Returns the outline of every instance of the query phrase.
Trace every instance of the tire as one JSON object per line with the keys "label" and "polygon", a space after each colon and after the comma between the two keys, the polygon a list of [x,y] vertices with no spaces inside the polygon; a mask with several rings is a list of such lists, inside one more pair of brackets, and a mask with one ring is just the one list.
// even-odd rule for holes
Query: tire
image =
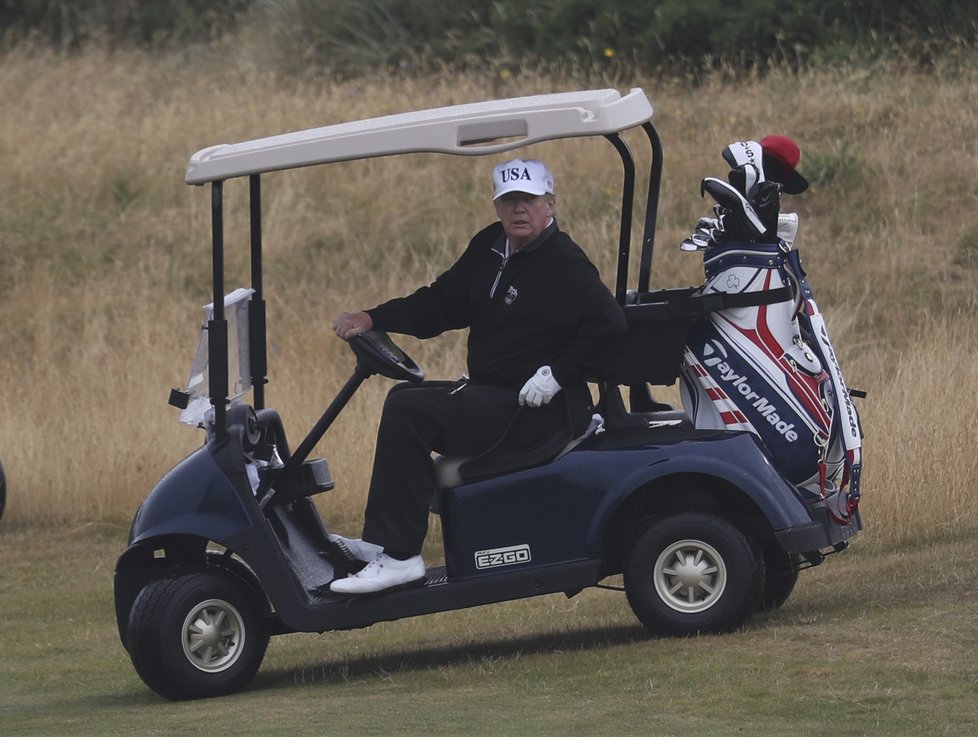
{"label": "tire", "polygon": [[624,585],[628,602],[637,617],[651,633],[661,636],[688,636],[700,633],[718,633],[736,630],[747,622],[759,604],[764,587],[764,560],[741,532],[723,519],[703,514],[685,513],[659,520],[647,528],[637,539],[627,559],[624,572]]}
{"label": "tire", "polygon": [[789,597],[795,587],[799,574],[796,557],[786,553],[775,541],[764,546],[765,574],[764,590],[757,610],[763,612],[773,611],[782,606]]}
{"label": "tire", "polygon": [[2,518],[5,507],[6,497],[6,482],[2,464],[0,464],[0,520]]}
{"label": "tire", "polygon": [[269,640],[269,633],[254,595],[242,581],[225,572],[217,571],[186,574],[153,581],[144,587],[133,602],[128,623],[127,648],[136,671],[148,686],[163,697],[173,700],[208,698],[237,692],[248,684],[260,666]]}

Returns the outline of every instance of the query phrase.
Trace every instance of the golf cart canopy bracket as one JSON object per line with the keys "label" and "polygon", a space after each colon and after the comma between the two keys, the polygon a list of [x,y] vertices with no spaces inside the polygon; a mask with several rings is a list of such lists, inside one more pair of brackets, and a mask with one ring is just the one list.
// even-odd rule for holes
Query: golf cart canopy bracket
{"label": "golf cart canopy bracket", "polygon": [[444,153],[460,155],[487,155],[515,149],[537,142],[561,138],[608,135],[639,126],[651,120],[654,110],[642,89],[633,89],[623,96],[614,88],[539,95],[458,105],[385,116],[294,132],[232,144],[221,144],[202,149],[190,157],[185,182],[194,185],[274,171],[358,159],[410,153]]}

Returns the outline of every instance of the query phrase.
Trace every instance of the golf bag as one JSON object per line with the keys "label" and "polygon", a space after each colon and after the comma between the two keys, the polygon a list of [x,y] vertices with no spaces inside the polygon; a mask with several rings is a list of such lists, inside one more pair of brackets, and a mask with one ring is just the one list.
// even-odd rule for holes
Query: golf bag
{"label": "golf bag", "polygon": [[861,462],[861,428],[822,317],[813,298],[798,254],[783,239],[775,243],[720,242],[704,250],[705,283],[701,292],[728,294],[725,304],[739,304],[706,314],[690,331],[685,345],[681,392],[684,409],[696,427],[750,431],[756,435],[774,466],[812,500],[823,500],[836,522],[847,525],[858,505]]}

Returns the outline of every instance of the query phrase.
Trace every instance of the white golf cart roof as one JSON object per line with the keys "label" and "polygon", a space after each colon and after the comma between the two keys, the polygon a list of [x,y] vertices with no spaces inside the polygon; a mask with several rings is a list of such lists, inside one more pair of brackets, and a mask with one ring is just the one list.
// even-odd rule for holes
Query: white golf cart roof
{"label": "white golf cart roof", "polygon": [[623,95],[613,89],[547,94],[458,105],[379,117],[299,131],[232,144],[223,144],[201,149],[190,158],[185,181],[197,185],[237,177],[334,162],[399,154],[430,152],[463,155],[488,155],[510,150],[544,140],[610,134],[638,126],[652,119],[653,109],[643,90],[636,88]]}

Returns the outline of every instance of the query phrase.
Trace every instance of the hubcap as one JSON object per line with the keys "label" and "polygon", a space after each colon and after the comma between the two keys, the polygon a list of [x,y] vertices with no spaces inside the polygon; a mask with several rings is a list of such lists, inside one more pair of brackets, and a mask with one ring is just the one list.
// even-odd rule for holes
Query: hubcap
{"label": "hubcap", "polygon": [[709,609],[720,599],[726,586],[727,574],[724,561],[715,548],[702,541],[687,539],[672,544],[662,551],[655,563],[653,574],[655,588],[662,601],[673,610],[684,613],[697,613]]}
{"label": "hubcap", "polygon": [[232,666],[240,656],[245,642],[245,629],[241,616],[235,607],[226,601],[218,599],[212,599],[200,603],[187,615],[182,630],[182,643],[185,656],[199,670],[210,673],[220,672]]}

